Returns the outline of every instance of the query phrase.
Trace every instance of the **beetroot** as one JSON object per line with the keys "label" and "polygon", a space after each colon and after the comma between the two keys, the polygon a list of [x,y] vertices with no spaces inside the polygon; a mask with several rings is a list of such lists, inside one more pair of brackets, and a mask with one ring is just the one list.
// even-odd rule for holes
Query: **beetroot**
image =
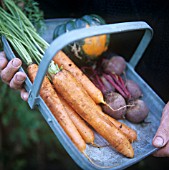
{"label": "beetroot", "polygon": [[104,72],[108,72],[107,73],[111,72],[115,74],[120,75],[125,71],[126,67],[126,62],[124,58],[120,56],[114,56],[108,60],[107,58],[103,63],[103,68]]}
{"label": "beetroot", "polygon": [[127,88],[129,92],[131,97],[129,98],[132,99],[137,99],[141,97],[142,97],[142,92],[140,88],[137,83],[136,83],[132,80],[127,80],[126,83],[126,88]]}
{"label": "beetroot", "polygon": [[106,80],[104,76],[102,76],[100,77],[105,88],[107,89],[106,92],[115,91],[115,88]]}
{"label": "beetroot", "polygon": [[148,116],[149,110],[147,106],[143,100],[137,99],[129,103],[135,105],[133,106],[128,108],[125,115],[126,119],[130,121],[131,122],[135,123],[139,123],[143,122],[146,117]]}
{"label": "beetroot", "polygon": [[[112,108],[111,110],[108,106],[104,105],[103,105],[102,109],[103,107],[103,111],[112,117],[116,119],[123,119],[126,112],[126,107],[123,106],[126,106],[126,103],[123,97],[118,93],[114,92],[110,92],[110,93],[105,94],[105,102]],[[112,110],[117,110],[116,112]],[[124,107],[122,108],[120,107]],[[120,109],[118,108],[121,108],[121,109]]]}

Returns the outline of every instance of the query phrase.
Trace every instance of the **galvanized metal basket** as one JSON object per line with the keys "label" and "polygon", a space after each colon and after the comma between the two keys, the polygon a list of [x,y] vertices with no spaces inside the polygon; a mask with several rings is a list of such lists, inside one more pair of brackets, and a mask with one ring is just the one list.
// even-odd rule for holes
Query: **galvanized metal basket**
{"label": "galvanized metal basket", "polygon": [[[153,30],[147,23],[143,22],[128,22],[112,24],[103,25],[95,27],[85,28],[77,30],[72,31],[63,35],[52,41],[52,36],[54,29],[57,25],[68,19],[56,19],[52,20],[46,20],[47,31],[41,36],[50,43],[51,43],[49,47],[46,51],[44,56],[39,66],[39,69],[35,80],[33,84],[30,81],[28,77],[25,82],[25,87],[29,94],[28,104],[32,110],[36,105],[40,111],[44,118],[51,128],[63,146],[76,163],[83,169],[94,170],[99,170],[104,169],[111,170],[124,169],[134,164],[143,159],[152,153],[157,149],[152,146],[152,140],[155,134],[160,122],[161,113],[163,108],[165,104],[160,98],[142,78],[136,73],[135,68],[139,61],[143,55],[148,45],[152,38],[153,34]],[[110,147],[97,148],[90,145],[87,145],[86,151],[85,151],[89,158],[89,159],[76,148],[52,114],[42,99],[39,95],[39,91],[41,84],[49,66],[50,62],[57,52],[63,49],[68,44],[81,39],[92,36],[104,34],[110,34],[114,35],[129,32],[132,34],[132,32],[138,32],[140,31],[144,32],[142,37],[130,60],[127,63],[127,68],[126,73],[128,78],[133,80],[137,82],[142,90],[143,94],[143,99],[147,104],[150,110],[148,117],[146,118],[147,124],[133,124],[127,121],[124,121],[127,125],[136,130],[138,134],[138,140],[132,144],[135,152],[134,158],[130,159],[123,156],[118,153]],[[16,57],[11,48],[8,42],[5,37],[1,37],[4,45],[4,50],[9,60]],[[95,133],[95,142],[100,145],[106,142],[101,136]],[[24,72],[23,68],[19,69]]]}

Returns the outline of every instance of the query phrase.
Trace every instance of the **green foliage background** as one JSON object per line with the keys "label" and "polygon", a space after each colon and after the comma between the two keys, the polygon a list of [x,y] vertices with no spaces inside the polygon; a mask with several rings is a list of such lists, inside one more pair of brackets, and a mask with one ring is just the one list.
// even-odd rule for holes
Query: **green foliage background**
{"label": "green foliage background", "polygon": [[19,92],[15,91],[11,89],[5,84],[0,81],[0,170],[19,170],[34,169],[38,170],[55,169],[72,169],[76,170],[78,168],[68,155],[61,145],[58,141],[56,137],[47,124],[39,111],[30,109],[27,103],[21,100]]}

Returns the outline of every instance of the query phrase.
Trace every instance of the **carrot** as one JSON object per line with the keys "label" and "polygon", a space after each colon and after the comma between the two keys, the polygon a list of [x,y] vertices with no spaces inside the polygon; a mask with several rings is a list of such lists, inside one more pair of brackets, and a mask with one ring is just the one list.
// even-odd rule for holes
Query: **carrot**
{"label": "carrot", "polygon": [[[137,140],[137,132],[133,129],[129,127],[125,124],[121,122],[120,122],[112,117],[103,112],[99,112],[103,114],[102,115],[108,118],[116,127],[117,128],[124,134],[131,143]],[[102,109],[100,105],[97,105],[99,110],[102,111]]]}
{"label": "carrot", "polygon": [[[71,75],[67,73],[72,78],[67,80],[68,76],[62,77],[62,75],[65,71],[64,70],[57,73],[53,78],[52,76],[56,88],[66,100],[73,108],[77,112],[90,124],[104,137],[105,137],[116,150],[128,157],[134,157],[134,152],[132,146],[125,136],[109,121],[105,117],[98,114],[98,110],[95,103],[83,88],[82,89],[81,85],[79,89],[76,82]],[[29,65],[32,61],[27,60],[30,56],[38,63],[40,63],[44,53],[49,46],[49,44],[42,39],[36,32],[33,26],[20,9],[16,7],[14,2],[9,0],[5,2],[11,3],[11,5],[6,5],[7,9],[12,13],[7,15],[6,12],[1,12],[2,17],[3,21],[0,25],[5,34],[2,35],[7,35],[8,39],[16,51],[23,60],[28,67],[28,73],[32,82],[33,82],[36,75],[37,70],[37,66],[33,65]],[[47,77],[45,77],[42,86],[40,90],[40,94],[53,114],[61,125],[65,131],[79,149],[79,150],[85,154],[84,152],[86,145],[84,141],[73,124],[70,120],[67,114],[56,93],[54,93]],[[74,93],[73,89],[75,88],[77,93]],[[99,102],[104,102],[102,98]]]}
{"label": "carrot", "polygon": [[95,103],[84,89],[80,83],[67,71],[63,69],[63,70],[59,72],[52,77],[53,84],[55,88],[75,111],[85,120],[104,138],[108,141],[115,150],[124,155],[127,157],[132,158],[134,155],[134,151],[131,144],[125,136],[125,135],[120,132],[106,117],[101,114],[96,103]]}
{"label": "carrot", "polygon": [[121,132],[127,137],[130,142],[133,142],[137,140],[137,132],[129,127],[125,124],[121,122],[120,122],[106,114],[105,113],[106,118],[107,116],[108,118]]}
{"label": "carrot", "polygon": [[[86,144],[82,138],[78,131],[71,120],[70,119],[61,102],[52,85],[47,77],[45,77],[42,84],[40,91],[40,94],[42,98],[60,124],[70,138],[77,147],[83,153],[86,147]],[[34,82],[38,68],[38,65],[34,64],[30,64],[27,69],[28,71],[28,75],[32,83],[33,82]]]}
{"label": "carrot", "polygon": [[89,127],[83,119],[73,110],[63,98],[62,95],[61,97],[59,93],[58,95],[62,103],[70,118],[74,124],[81,135],[82,137],[85,141],[87,143],[93,144],[94,142],[94,133],[90,127],[89,129]]}
{"label": "carrot", "polygon": [[97,104],[101,103],[105,104],[105,103],[102,93],[89,79],[69,58],[64,52],[60,51],[54,56],[53,61],[57,64],[58,64],[59,67],[63,66],[63,68],[67,70],[82,84],[84,88],[91,97]]}
{"label": "carrot", "polygon": [[[64,98],[73,108],[85,120],[102,136],[118,151],[128,157],[134,157],[134,152],[132,146],[125,136],[107,119],[99,114],[97,113],[99,112],[95,103],[87,93],[82,87],[70,73],[66,72],[66,70],[62,70],[52,77],[54,85]],[[33,26],[29,24],[29,20],[27,19],[19,8],[14,7],[10,7],[9,10],[13,9],[13,10],[19,12],[11,12],[11,18],[10,15],[3,16],[4,23],[9,23],[3,26],[3,28],[7,27],[9,31],[4,35],[10,35],[8,37],[11,41],[13,46],[16,51],[20,52],[19,56],[26,60],[28,55],[32,57],[38,64],[43,56],[44,51],[46,50],[49,45],[48,43],[44,42],[44,40],[38,36]],[[77,135],[74,134],[75,130],[79,134],[76,128],[73,129],[68,126],[66,112],[58,97],[53,92],[50,87],[46,77],[43,82],[42,86],[40,90],[40,94],[46,103],[49,108],[53,113],[56,118],[58,118],[58,121],[66,132],[71,132],[67,135],[70,135],[72,140],[83,153],[86,145],[80,134],[78,138],[82,143],[78,144]],[[101,100],[96,100],[96,103],[104,103],[103,97],[102,95]],[[29,71],[36,75],[34,71],[36,67],[30,68]],[[69,120],[71,126],[73,127],[73,123]],[[88,89],[93,89],[90,85]],[[12,6],[15,6],[14,2]],[[11,37],[11,31],[12,33],[12,39]],[[24,47],[21,49],[21,45]],[[1,12],[5,15],[6,13]],[[54,105],[55,101],[57,104]],[[12,22],[10,21],[12,17]],[[22,25],[22,27],[18,26]],[[21,28],[23,28],[21,32]]]}

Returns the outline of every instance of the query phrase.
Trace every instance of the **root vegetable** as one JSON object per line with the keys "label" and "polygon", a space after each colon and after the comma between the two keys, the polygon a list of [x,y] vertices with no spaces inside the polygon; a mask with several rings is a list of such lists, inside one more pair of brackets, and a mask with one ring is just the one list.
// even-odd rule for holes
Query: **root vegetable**
{"label": "root vegetable", "polygon": [[103,68],[104,72],[110,72],[115,74],[120,75],[125,71],[126,67],[126,62],[124,58],[120,56],[114,56],[109,59],[106,59],[103,63]]}
{"label": "root vegetable", "polygon": [[148,115],[149,111],[148,107],[147,106],[143,100],[137,99],[137,100],[130,102],[130,103],[134,105],[134,106],[127,109],[125,117],[127,117],[125,118],[131,122],[135,123],[139,123],[143,122]]}
{"label": "root vegetable", "polygon": [[105,94],[106,93],[111,92],[111,91],[115,91],[115,88],[102,76],[99,78],[102,80],[102,84],[103,83],[106,90]]}
{"label": "root vegetable", "polygon": [[[40,91],[40,94],[43,99],[55,117],[66,133],[77,147],[83,153],[86,147],[86,144],[82,138],[78,131],[71,120],[70,119],[59,98],[54,89],[52,85],[47,77],[45,77],[42,84]],[[38,66],[35,64],[33,64],[29,66],[27,70],[28,70],[28,74],[31,81],[34,82],[34,80],[36,76],[38,70]]]}
{"label": "root vegetable", "polygon": [[75,78],[81,84],[85,90],[94,101],[97,104],[102,104],[109,107],[111,110],[111,108],[105,101],[101,90],[95,86],[91,80],[77,67],[64,52],[60,51],[54,56],[53,60],[58,66],[62,67],[66,70],[70,72]]}
{"label": "root vegetable", "polygon": [[91,98],[81,85],[68,71],[64,70],[62,70],[53,77],[53,83],[56,90],[59,91],[62,96],[82,118],[88,122],[102,137],[106,139],[115,150],[124,155],[127,157],[132,158],[134,155],[134,151],[131,144],[125,136],[125,135],[120,132],[111,122],[99,113],[100,112],[101,112],[96,104]]}
{"label": "root vegetable", "polygon": [[[36,30],[30,21],[16,5],[13,1],[7,0],[3,0],[6,7],[6,11],[0,7],[0,33],[6,37],[17,54],[28,68],[28,74],[31,81],[34,82],[35,77],[38,69],[38,65],[32,64],[33,60],[40,63],[42,57],[49,44],[40,37],[36,32]],[[54,90],[52,85],[47,77],[45,77],[40,90],[40,94],[46,104],[61,126],[65,132],[75,145],[81,152],[84,152],[86,145],[85,141],[84,141],[65,110],[58,97],[55,90]]]}
{"label": "root vegetable", "polygon": [[[78,113],[102,136],[110,143],[113,148],[114,148],[120,153],[130,158],[134,157],[134,152],[132,146],[126,137],[107,119],[98,112],[100,112],[96,104],[84,89],[81,84],[76,81],[76,80],[70,73],[63,69],[63,70],[56,73],[51,70],[52,66],[48,71],[48,74],[53,82],[55,87],[61,94],[68,103]],[[21,16],[18,9],[17,10],[18,12],[12,12],[12,16],[6,15],[5,19],[3,15],[3,20],[8,21],[8,26],[9,32],[6,32],[11,41],[10,41],[14,48],[17,43],[17,51],[21,52],[19,55],[24,59],[30,56],[39,64],[41,60],[45,51],[49,45],[49,44],[39,37],[34,28],[32,23],[30,27],[27,20],[23,13]],[[82,153],[86,154],[84,152],[86,145],[84,141],[71,121],[67,119],[67,115],[64,108],[55,92],[54,95],[49,79],[45,77],[40,90],[40,94],[48,107],[54,115],[58,120],[58,121],[68,135],[68,131],[70,136],[69,136]],[[28,71],[32,72],[31,79],[33,75],[33,82],[36,75],[33,68],[29,67]],[[14,11],[16,11],[15,8],[10,7],[9,10],[11,9]],[[22,25],[22,32],[19,26]],[[5,24],[2,28],[6,28]],[[1,14],[7,14],[2,12]],[[103,103],[102,99],[100,103]],[[79,134],[78,138],[76,134]],[[12,2],[11,0],[7,2]],[[12,22],[10,21],[12,17]],[[21,44],[23,41],[23,45]],[[91,88],[91,86],[88,87]]]}
{"label": "root vegetable", "polygon": [[61,51],[59,52],[55,55],[53,59],[56,64],[58,64],[59,68],[61,65],[64,69],[69,71],[82,85],[87,92],[91,97],[97,104],[102,103],[104,103],[104,101],[102,93],[89,79],[76,65],[72,62],[66,54]]}
{"label": "root vegetable", "polygon": [[95,135],[94,137],[94,132],[92,130],[80,116],[71,108],[68,104],[60,95],[60,94],[58,95],[62,103],[70,118],[76,127],[82,137],[85,141],[87,143],[92,144],[94,143]]}
{"label": "root vegetable", "polygon": [[111,74],[113,75],[110,74],[112,73],[108,74],[103,73],[104,78],[115,88],[118,93],[119,91],[119,95],[120,93],[124,98],[128,98],[129,94],[127,90],[126,92],[126,88],[122,88],[124,87],[119,81],[118,83],[119,80],[112,78],[115,76],[116,78],[116,75]]}
{"label": "root vegetable", "polygon": [[[105,95],[105,100],[112,109],[111,109],[107,106],[103,105],[102,107],[104,112],[111,116],[112,117],[116,119],[124,119],[124,116],[126,112],[126,106],[125,108],[126,104],[125,100],[119,93],[115,92],[111,92],[106,94]],[[120,108],[122,109],[119,109]]]}
{"label": "root vegetable", "polygon": [[137,132],[129,127],[125,124],[121,122],[120,122],[117,120],[106,114],[105,113],[106,118],[107,116],[108,118],[121,132],[127,137],[130,142],[133,142],[137,140]]}
{"label": "root vegetable", "polygon": [[137,99],[141,97],[142,96],[142,92],[140,88],[137,83],[132,80],[126,80],[126,86],[129,92],[131,97],[129,98],[132,99]]}

